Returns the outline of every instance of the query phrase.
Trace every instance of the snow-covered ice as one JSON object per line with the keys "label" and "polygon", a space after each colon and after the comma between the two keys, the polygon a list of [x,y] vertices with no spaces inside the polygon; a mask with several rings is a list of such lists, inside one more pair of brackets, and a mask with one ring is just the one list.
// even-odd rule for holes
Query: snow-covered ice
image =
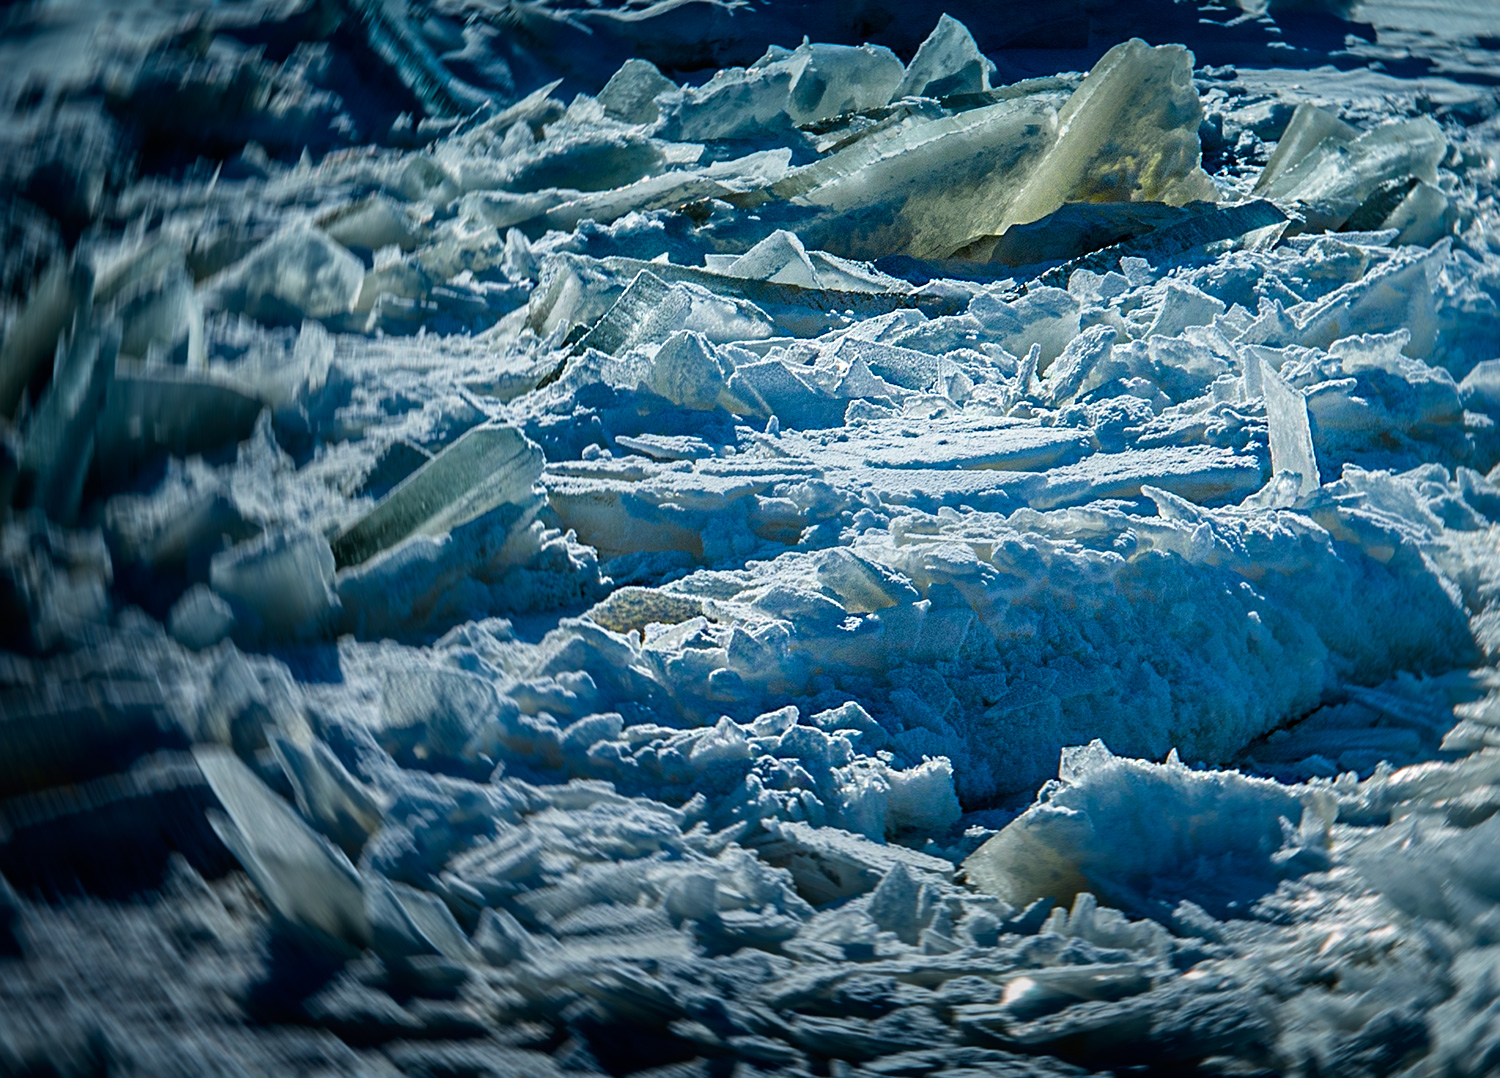
{"label": "snow-covered ice", "polygon": [[917,15],[888,5],[753,4],[187,3],[94,8],[45,0],[0,14],[0,218],[0,1073],[332,1073],[450,1075],[924,1075],[1118,1073],[1468,1076],[1500,1069],[1500,106],[1493,3],[1420,15],[1407,3],[1040,5]]}

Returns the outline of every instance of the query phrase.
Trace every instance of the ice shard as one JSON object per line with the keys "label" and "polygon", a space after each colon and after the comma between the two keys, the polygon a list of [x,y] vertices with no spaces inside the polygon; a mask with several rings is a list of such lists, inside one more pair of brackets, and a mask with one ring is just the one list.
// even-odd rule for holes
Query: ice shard
{"label": "ice shard", "polygon": [[1303,102],[1296,107],[1271,156],[1256,182],[1252,193],[1265,195],[1275,182],[1289,169],[1299,164],[1325,142],[1333,146],[1347,145],[1359,136],[1358,130],[1310,102]]}
{"label": "ice shard", "polygon": [[1179,46],[1151,46],[1136,38],[1111,48],[1090,72],[1059,113],[1056,139],[1037,168],[1036,176],[1008,210],[1008,220],[1020,223],[1034,220],[1056,209],[1064,200],[1093,201],[1159,200],[1175,206],[1198,200],[1217,202],[1217,190],[1202,168],[1198,128],[1204,113],[1192,80],[1192,55]]}
{"label": "ice shard", "polygon": [[213,556],[209,578],[215,592],[238,606],[237,623],[246,639],[289,640],[315,638],[329,629],[337,604],[332,590],[334,563],[326,538],[303,530],[269,534],[238,545]]}
{"label": "ice shard", "polygon": [[1311,230],[1336,229],[1348,221],[1384,182],[1416,179],[1430,184],[1436,181],[1436,167],[1448,151],[1448,141],[1434,119],[1425,116],[1410,120],[1399,120],[1376,127],[1350,139],[1342,128],[1326,136],[1300,158],[1277,173],[1265,185],[1257,184],[1257,192],[1270,199],[1297,204]]}
{"label": "ice shard", "polygon": [[744,138],[886,104],[903,77],[904,67],[889,49],[868,45],[857,47],[805,43],[791,51],[774,46],[751,67],[721,70],[702,86],[685,89],[677,106],[676,124],[683,140]]}
{"label": "ice shard", "polygon": [[1299,496],[1319,489],[1320,480],[1309,422],[1307,403],[1303,393],[1289,386],[1279,373],[1263,360],[1253,359],[1259,366],[1259,378],[1265,401],[1273,475],[1287,474],[1297,476]]}
{"label": "ice shard", "polygon": [[81,326],[65,347],[50,386],[26,430],[20,463],[20,486],[26,504],[35,505],[59,522],[71,523],[77,512],[96,444],[96,422],[112,385],[119,342],[119,325],[115,323],[103,327]]}
{"label": "ice shard", "polygon": [[37,284],[26,307],[9,326],[0,349],[0,416],[8,418],[14,415],[18,404],[40,366],[52,358],[60,337],[80,312],[86,312],[91,304],[94,284],[92,270],[80,261],[71,268],[58,261],[47,269]]}
{"label": "ice shard", "polygon": [[772,336],[771,320],[751,303],[717,295],[702,286],[687,282],[669,284],[648,271],[642,270],[593,328],[579,341],[578,350],[593,348],[613,356],[636,344],[655,341],[679,330],[702,333],[710,341],[758,339]]}
{"label": "ice shard", "polygon": [[648,60],[633,58],[624,63],[602,88],[597,97],[606,114],[614,119],[633,124],[648,124],[654,122],[661,113],[654,99],[660,95],[677,89],[676,84],[663,76],[658,68]]}
{"label": "ice shard", "polygon": [[922,43],[894,93],[895,98],[910,96],[943,97],[956,94],[981,93],[990,90],[990,78],[995,72],[995,65],[980,52],[969,30],[957,20],[944,13],[931,33]]}
{"label": "ice shard", "polygon": [[338,567],[356,565],[412,535],[437,535],[508,502],[524,503],[533,500],[532,487],[542,470],[542,452],[519,431],[509,427],[482,425],[469,431],[402,482],[364,516],[340,532],[331,545]]}
{"label": "ice shard", "polygon": [[799,233],[817,247],[855,258],[903,253],[918,258],[947,258],[979,237],[1001,235],[1012,225],[1042,218],[1068,201],[1162,201],[1175,205],[1217,198],[1217,191],[1201,167],[1198,127],[1203,111],[1191,79],[1190,55],[1178,45],[1153,48],[1136,38],[1109,51],[1065,102],[1049,91],[1025,95],[946,118],[913,123],[865,139],[790,176],[771,190],[822,212]]}
{"label": "ice shard", "polygon": [[369,944],[371,935],[365,904],[363,880],[341,851],[313,831],[233,754],[221,748],[202,746],[193,755],[224,811],[212,819],[216,831],[256,884],[268,905],[288,924],[307,931],[336,948],[355,951]]}
{"label": "ice shard", "polygon": [[317,229],[296,228],[265,241],[236,266],[226,271],[214,288],[217,303],[272,322],[299,322],[304,318],[325,318],[346,313],[354,307],[364,275],[363,267],[355,256]]}

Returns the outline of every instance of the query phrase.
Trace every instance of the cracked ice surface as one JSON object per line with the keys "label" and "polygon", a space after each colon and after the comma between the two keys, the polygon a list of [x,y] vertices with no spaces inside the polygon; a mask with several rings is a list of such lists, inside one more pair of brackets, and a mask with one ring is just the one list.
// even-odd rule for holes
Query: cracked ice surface
{"label": "cracked ice surface", "polygon": [[853,32],[814,3],[590,6],[380,2],[126,6],[109,15],[57,0],[3,15],[5,248],[0,270],[0,1072],[923,1075],[1120,1073],[1481,1076],[1500,1068],[1500,118],[1493,39],[1470,13],[1401,3],[1120,6],[1140,20],[1064,2],[1051,17],[961,5],[932,23],[883,11]]}

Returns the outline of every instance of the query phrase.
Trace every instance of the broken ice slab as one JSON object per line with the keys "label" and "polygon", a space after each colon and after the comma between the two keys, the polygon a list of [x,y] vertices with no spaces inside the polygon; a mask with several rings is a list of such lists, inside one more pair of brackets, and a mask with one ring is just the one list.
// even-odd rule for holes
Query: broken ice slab
{"label": "broken ice slab", "polygon": [[1381,223],[1380,227],[1400,230],[1394,242],[1399,245],[1429,246],[1449,232],[1456,218],[1451,200],[1437,187],[1424,181],[1417,181],[1404,198]]}
{"label": "broken ice slab", "polygon": [[344,314],[353,309],[364,277],[363,265],[353,254],[320,231],[305,227],[291,229],[263,242],[238,263],[223,272],[208,289],[215,306],[238,311],[263,321],[298,324],[304,318],[320,319]]}
{"label": "broken ice slab", "polygon": [[160,366],[147,366],[121,360],[104,399],[96,434],[96,469],[107,481],[121,481],[159,451],[183,458],[240,442],[251,435],[264,402],[234,379],[223,374]]}
{"label": "broken ice slab", "polygon": [[730,68],[719,71],[701,87],[688,87],[674,104],[676,131],[684,140],[734,139],[752,137],[842,114],[884,105],[902,79],[904,67],[888,48],[868,45],[856,47],[805,42],[792,52],[775,46],[750,68]]}
{"label": "broken ice slab", "polygon": [[195,747],[194,757],[224,811],[211,813],[210,823],[249,875],[274,913],[290,925],[309,932],[319,941],[345,951],[367,947],[371,938],[362,877],[340,850],[314,831],[230,751],[216,746]]}
{"label": "broken ice slab", "polygon": [[582,333],[577,327],[598,321],[637,275],[646,273],[666,284],[694,284],[723,299],[747,301],[771,318],[779,334],[802,337],[814,337],[831,329],[848,327],[856,320],[903,309],[918,309],[931,317],[960,312],[970,297],[917,291],[905,282],[892,279],[888,290],[879,292],[815,289],[730,276],[703,268],[617,257],[594,259],[570,254],[549,256],[543,263],[541,279],[528,304],[527,325],[541,337],[567,326],[570,336]]}
{"label": "broken ice slab", "polygon": [[789,149],[775,149],[749,154],[741,158],[716,162],[701,168],[668,171],[596,193],[516,196],[489,195],[480,203],[487,219],[498,228],[518,224],[529,231],[550,229],[571,230],[586,218],[605,225],[632,212],[682,208],[709,200],[725,198],[775,183],[786,175],[791,157]]}
{"label": "broken ice slab", "polygon": [[373,792],[350,773],[323,741],[277,732],[269,736],[272,750],[294,792],[297,807],[305,819],[341,847],[348,856],[356,858],[369,838],[381,825],[383,805]]}
{"label": "broken ice slab", "polygon": [[37,506],[59,523],[70,523],[76,515],[96,445],[95,424],[111,387],[119,343],[119,325],[114,323],[100,330],[92,326],[80,327],[61,355],[53,380],[25,432],[17,494],[23,504]]}
{"label": "broken ice slab", "polygon": [[86,311],[92,303],[94,280],[90,267],[82,260],[70,267],[58,260],[44,272],[26,305],[11,325],[0,348],[0,419],[13,417],[24,393],[41,366],[53,358],[59,338],[81,311]]}
{"label": "broken ice slab", "polygon": [[1054,509],[1102,499],[1129,499],[1141,496],[1143,485],[1157,486],[1197,504],[1235,503],[1259,489],[1264,479],[1262,467],[1257,459],[1212,446],[1203,445],[1186,447],[1135,449],[1116,453],[1096,453],[1075,464],[1046,471],[1044,485],[1028,492],[1027,502],[1035,509]]}
{"label": "broken ice slab", "polygon": [[806,244],[847,257],[868,259],[903,253],[920,258],[946,258],[976,236],[1001,233],[1010,222],[1007,209],[1053,138],[1060,95],[1041,95],[998,103],[943,119],[911,122],[870,136],[796,172],[770,189],[772,194],[814,207],[820,215],[797,230]]}
{"label": "broken ice slab", "polygon": [[1264,360],[1257,357],[1249,361],[1258,365],[1268,424],[1272,474],[1295,474],[1298,478],[1297,495],[1305,495],[1321,486],[1309,422],[1306,398],[1301,391],[1292,387]]}
{"label": "broken ice slab", "polygon": [[1269,195],[1269,190],[1278,178],[1290,168],[1298,164],[1323,142],[1327,141],[1332,145],[1346,145],[1359,136],[1358,130],[1310,102],[1303,102],[1298,104],[1272,155],[1258,178],[1251,193],[1258,195]]}
{"label": "broken ice slab", "polygon": [[927,259],[946,258],[978,237],[1003,234],[1011,225],[1040,219],[1067,201],[1160,200],[1177,206],[1196,200],[1216,201],[1218,192],[1199,165],[1198,125],[1203,113],[1192,80],[1190,54],[1180,46],[1151,47],[1136,38],[1110,49],[1064,104],[1058,94],[1038,94],[1010,100],[938,120],[915,123],[862,141],[798,172],[771,189],[773,193],[825,211],[799,232],[807,243],[849,257],[879,257],[899,253]]}
{"label": "broken ice slab", "polygon": [[417,222],[408,208],[385,195],[377,193],[357,202],[336,209],[318,218],[317,223],[332,239],[346,247],[374,251],[393,246],[408,252],[420,246],[429,231]]}
{"label": "broken ice slab", "polygon": [[725,404],[736,414],[756,416],[763,419],[777,418],[777,425],[800,430],[826,429],[843,425],[847,402],[810,383],[796,370],[776,358],[740,365],[728,379]]}
{"label": "broken ice slab", "polygon": [[866,451],[865,459],[870,465],[886,468],[956,468],[1038,472],[1076,462],[1092,451],[1093,443],[1089,433],[1066,427],[1049,428],[1003,420],[980,421],[970,416],[960,421],[934,420],[913,437],[892,438]]}
{"label": "broken ice slab", "polygon": [[631,58],[620,67],[600,91],[596,98],[609,118],[632,124],[651,124],[659,118],[660,111],[655,99],[658,95],[677,89],[676,84],[662,75],[658,68],[648,60]]}
{"label": "broken ice slab", "polygon": [[236,622],[245,638],[266,641],[315,638],[327,630],[335,612],[335,598],[332,591],[334,564],[327,542],[322,536],[308,532],[289,532],[264,535],[214,555],[210,565],[210,582],[215,592],[236,605]]}
{"label": "broken ice slab", "polygon": [[806,823],[763,820],[764,836],[748,841],[763,861],[791,872],[799,894],[815,906],[872,891],[899,864],[919,879],[951,880],[955,868],[950,862],[898,845],[880,845],[864,837],[832,827],[812,827]]}
{"label": "broken ice slab", "polygon": [[614,442],[619,446],[657,461],[692,460],[715,456],[715,447],[697,436],[689,435],[658,435],[649,433],[637,436],[617,435]]}
{"label": "broken ice slab", "polygon": [[[962,866],[972,884],[1020,908],[1041,897],[1067,904],[1084,890],[1137,914],[1165,919],[1178,899],[1187,898],[1220,915],[1273,888],[1285,872],[1273,854],[1290,841],[1316,841],[1315,827],[1289,841],[1282,820],[1303,818],[1303,806],[1284,785],[1231,772],[1193,771],[1172,756],[1165,765],[1114,756],[1098,739],[1087,747],[1064,748],[1055,790],[1047,800],[1037,802],[969,857]],[[1212,857],[1217,869],[1203,872],[1204,859]]]}
{"label": "broken ice slab", "polygon": [[1383,182],[1411,177],[1430,183],[1436,183],[1436,167],[1449,150],[1441,128],[1429,116],[1389,123],[1366,132],[1346,144],[1338,141],[1340,136],[1326,138],[1301,160],[1284,171],[1264,188],[1263,195],[1280,201],[1296,203],[1306,220],[1308,230],[1336,229],[1347,221]]}
{"label": "broken ice slab", "polygon": [[383,957],[396,960],[427,955],[440,955],[455,962],[477,963],[482,957],[457,923],[449,909],[437,895],[377,876],[370,879],[366,888],[367,912],[371,926],[372,948]]}
{"label": "broken ice slab", "polygon": [[700,286],[684,283],[669,284],[648,270],[642,270],[597,323],[578,343],[576,351],[592,348],[610,355],[617,355],[636,344],[659,341],[678,330],[701,333],[710,341],[721,342],[762,339],[773,336],[770,319],[750,303],[718,295]]}
{"label": "broken ice slab", "polygon": [[990,89],[990,76],[995,73],[995,65],[982,54],[969,31],[962,23],[944,13],[931,33],[921,44],[892,96],[896,98],[919,96],[941,98],[956,94],[980,93]]}
{"label": "broken ice slab", "polygon": [[544,466],[542,451],[519,431],[510,427],[483,425],[470,430],[400,483],[366,515],[343,530],[332,542],[335,562],[340,569],[360,563],[413,535],[437,535],[506,503],[523,503],[534,499],[533,487]]}

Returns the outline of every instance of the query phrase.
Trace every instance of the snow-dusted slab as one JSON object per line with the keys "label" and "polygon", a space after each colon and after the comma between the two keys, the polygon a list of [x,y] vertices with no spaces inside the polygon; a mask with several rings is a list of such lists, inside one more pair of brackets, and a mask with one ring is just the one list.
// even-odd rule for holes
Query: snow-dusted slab
{"label": "snow-dusted slab", "polygon": [[443,452],[408,477],[364,517],[347,527],[332,542],[335,557],[340,567],[358,564],[414,534],[439,534],[505,503],[527,501],[542,468],[542,452],[518,431],[508,427],[480,426],[466,433]]}

